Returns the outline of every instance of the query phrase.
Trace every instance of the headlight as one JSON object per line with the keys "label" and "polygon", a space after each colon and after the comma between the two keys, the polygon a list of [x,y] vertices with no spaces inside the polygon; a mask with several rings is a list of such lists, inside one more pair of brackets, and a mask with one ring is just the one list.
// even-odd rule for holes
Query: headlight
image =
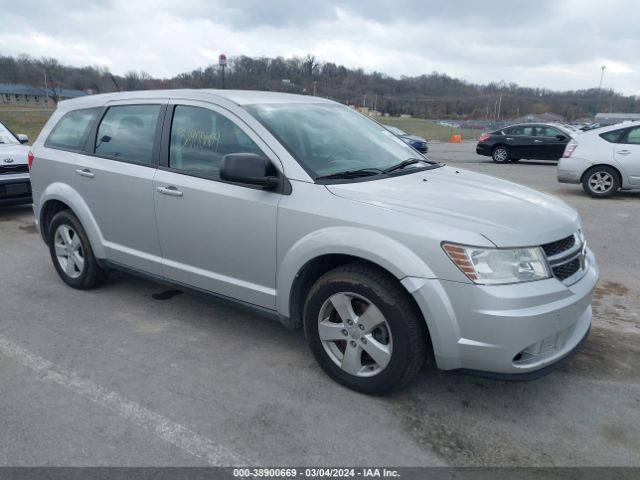
{"label": "headlight", "polygon": [[476,284],[500,284],[517,283],[550,278],[551,274],[542,249],[538,247],[510,249],[497,249],[474,247],[445,243],[443,248],[449,257],[464,274]]}

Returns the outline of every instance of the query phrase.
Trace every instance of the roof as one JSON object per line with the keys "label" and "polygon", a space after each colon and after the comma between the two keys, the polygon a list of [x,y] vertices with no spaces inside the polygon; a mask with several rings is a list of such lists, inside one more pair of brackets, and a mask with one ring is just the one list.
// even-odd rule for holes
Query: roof
{"label": "roof", "polygon": [[640,120],[640,113],[597,113],[595,116],[595,120],[605,119],[618,120]]}
{"label": "roof", "polygon": [[241,90],[191,89],[175,89],[173,90],[142,90],[110,93],[106,94],[90,95],[70,100],[66,100],[58,104],[58,109],[89,108],[103,105],[109,102],[154,99],[160,100],[177,99],[211,101],[222,104],[226,101],[239,106],[256,104],[313,103],[335,104],[336,102],[319,97],[276,92]]}
{"label": "roof", "polygon": [[[54,89],[48,88],[45,92],[45,88],[21,84],[0,84],[0,94],[45,96],[47,92],[49,96],[53,96],[54,92]],[[88,95],[84,91],[72,89],[57,88],[55,91],[60,97],[67,98],[74,98]]]}

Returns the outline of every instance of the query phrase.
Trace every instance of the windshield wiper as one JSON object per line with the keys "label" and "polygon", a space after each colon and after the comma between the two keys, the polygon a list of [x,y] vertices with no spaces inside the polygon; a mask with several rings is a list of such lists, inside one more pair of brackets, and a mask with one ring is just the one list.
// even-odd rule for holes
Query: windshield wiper
{"label": "windshield wiper", "polygon": [[383,173],[388,173],[405,168],[406,167],[418,163],[425,163],[429,164],[429,167],[424,167],[429,169],[434,168],[441,166],[442,164],[428,160],[427,159],[409,158],[399,163],[387,168],[383,170]]}
{"label": "windshield wiper", "polygon": [[353,170],[349,170],[316,177],[315,180],[343,179],[362,177],[368,176],[377,175],[381,173],[385,173],[384,171],[376,168],[362,168],[364,169]]}
{"label": "windshield wiper", "polygon": [[407,166],[425,161],[425,160],[414,158],[409,158],[382,171],[385,173],[389,173],[393,171],[405,168]]}

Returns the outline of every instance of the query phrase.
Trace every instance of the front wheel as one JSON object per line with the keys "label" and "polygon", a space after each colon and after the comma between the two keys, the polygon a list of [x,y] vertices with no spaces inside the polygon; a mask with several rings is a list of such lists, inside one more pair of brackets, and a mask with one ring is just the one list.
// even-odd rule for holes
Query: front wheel
{"label": "front wheel", "polygon": [[427,356],[427,344],[426,327],[422,316],[395,278],[375,268],[365,265],[354,263],[333,270],[322,276],[311,289],[304,307],[304,325],[306,338],[314,356],[326,373],[336,381],[352,389],[366,393],[380,393],[406,385],[419,373]]}
{"label": "front wheel", "polygon": [[592,168],[586,173],[583,179],[583,188],[586,193],[592,197],[597,198],[603,198],[611,196],[620,188],[621,182],[619,173],[613,168],[605,165],[601,165]]}
{"label": "front wheel", "polygon": [[71,287],[79,289],[89,289],[98,285],[106,278],[106,274],[97,263],[87,236],[78,218],[69,210],[63,210],[56,214],[50,224],[48,239],[51,257],[57,272],[63,281]]}
{"label": "front wheel", "polygon": [[504,146],[499,146],[494,148],[492,152],[492,157],[494,162],[499,163],[506,163],[510,161],[510,153],[508,147]]}

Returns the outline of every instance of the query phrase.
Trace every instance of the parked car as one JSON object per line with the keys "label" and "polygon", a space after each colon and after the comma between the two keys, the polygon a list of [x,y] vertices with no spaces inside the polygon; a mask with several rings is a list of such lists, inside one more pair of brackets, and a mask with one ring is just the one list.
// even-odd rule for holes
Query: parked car
{"label": "parked car", "polygon": [[127,92],[92,96],[61,102],[34,144],[31,167],[35,219],[60,278],[73,288],[88,289],[102,283],[110,269],[122,270],[211,295],[304,330],[310,349],[325,372],[337,381],[360,392],[380,392],[404,385],[417,375],[431,350],[438,368],[516,380],[536,378],[568,359],[587,336],[591,322],[591,296],[599,275],[595,258],[586,245],[578,212],[554,197],[496,178],[418,158],[412,148],[383,131],[378,123],[337,103],[315,97],[270,92],[179,90]]}
{"label": "parked car", "polygon": [[396,127],[392,126],[384,125],[388,130],[401,139],[406,143],[415,149],[424,154],[428,153],[428,141],[422,137],[410,134]]}
{"label": "parked car", "polygon": [[628,122],[585,132],[574,139],[567,145],[563,158],[558,163],[558,180],[563,183],[581,183],[585,192],[592,197],[599,198],[609,197],[621,189],[640,189],[640,122]]}
{"label": "parked car", "polygon": [[559,126],[548,124],[536,124],[532,123],[513,125],[488,133],[482,134],[479,138],[476,150],[477,155],[491,156],[496,163],[505,163],[522,159],[551,160],[558,160],[562,155],[567,144],[572,137],[572,132]]}
{"label": "parked car", "polygon": [[28,162],[29,146],[22,145],[29,141],[27,136],[23,134],[15,135],[11,130],[0,122],[0,205],[11,205],[29,203],[32,201],[28,167],[27,162]]}

